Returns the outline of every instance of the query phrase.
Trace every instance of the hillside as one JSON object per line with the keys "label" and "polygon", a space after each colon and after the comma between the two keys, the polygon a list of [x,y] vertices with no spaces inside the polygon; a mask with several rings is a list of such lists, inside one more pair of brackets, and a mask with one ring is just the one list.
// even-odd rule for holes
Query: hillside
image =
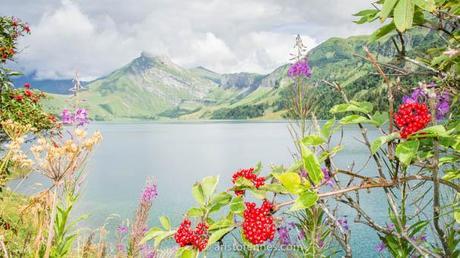
{"label": "hillside", "polygon": [[[279,119],[287,116],[288,99],[293,81],[286,76],[289,65],[283,65],[267,75],[247,73],[219,74],[203,67],[188,69],[178,66],[166,57],[158,57],[143,53],[130,63],[106,76],[86,84],[87,89],[81,94],[86,106],[96,120],[143,119],[182,119],[186,120],[209,119]],[[324,83],[324,80],[338,82],[345,90],[347,95],[355,99],[371,101],[382,107],[387,99],[381,94],[385,91],[381,79],[376,75],[370,64],[359,56],[364,56],[363,46],[367,45],[378,57],[379,61],[407,68],[413,69],[409,64],[400,62],[391,57],[395,55],[392,41],[388,39],[368,45],[368,35],[346,38],[332,38],[320,44],[308,53],[308,59],[313,72],[311,77],[308,81],[314,89],[310,92],[321,109],[315,110],[319,118],[327,118],[330,107],[341,101],[339,94]],[[413,50],[412,46],[415,42],[419,48],[428,48],[439,41],[427,31],[416,31],[406,37],[408,54]],[[54,95],[54,100],[49,101],[48,106],[54,111],[62,107],[64,95]],[[402,77],[403,84],[410,84],[418,78]]]}

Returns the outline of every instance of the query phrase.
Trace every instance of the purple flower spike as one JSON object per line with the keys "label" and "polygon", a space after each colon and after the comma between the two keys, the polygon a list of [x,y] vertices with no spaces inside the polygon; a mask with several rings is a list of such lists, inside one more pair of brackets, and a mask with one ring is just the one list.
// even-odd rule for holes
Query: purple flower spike
{"label": "purple flower spike", "polygon": [[349,229],[349,227],[348,222],[346,217],[342,217],[342,218],[337,219],[337,223],[341,226],[344,231],[348,231]]}
{"label": "purple flower spike", "polygon": [[288,70],[288,76],[292,78],[299,77],[311,77],[311,69],[306,59],[303,59],[291,65],[289,69]]}
{"label": "purple flower spike", "polygon": [[291,241],[289,233],[289,229],[287,227],[283,226],[277,229],[281,245],[288,245],[292,242]]}
{"label": "purple flower spike", "polygon": [[438,100],[436,110],[436,116],[437,120],[441,120],[445,118],[447,114],[450,110],[450,96],[448,93],[444,92],[438,96]]}
{"label": "purple flower spike", "polygon": [[324,177],[323,179],[323,183],[324,181],[328,186],[333,187],[334,183],[332,179],[330,178],[330,174],[328,169],[325,167],[324,167],[321,169]]}
{"label": "purple flower spike", "polygon": [[142,194],[142,202],[150,202],[158,195],[157,186],[154,184],[150,182],[148,182]]}
{"label": "purple flower spike", "polygon": [[74,121],[74,117],[72,113],[67,109],[64,109],[61,114],[61,119],[63,124],[72,124]]}
{"label": "purple flower spike", "polygon": [[85,125],[89,123],[88,117],[88,113],[87,110],[82,108],[78,108],[75,113],[75,120],[79,126],[81,126]]}
{"label": "purple flower spike", "polygon": [[117,232],[120,234],[126,234],[128,231],[128,227],[124,225],[119,225],[117,228]]}
{"label": "purple flower spike", "polygon": [[375,249],[378,253],[382,253],[386,248],[386,246],[384,242],[382,242],[378,243],[375,247]]}

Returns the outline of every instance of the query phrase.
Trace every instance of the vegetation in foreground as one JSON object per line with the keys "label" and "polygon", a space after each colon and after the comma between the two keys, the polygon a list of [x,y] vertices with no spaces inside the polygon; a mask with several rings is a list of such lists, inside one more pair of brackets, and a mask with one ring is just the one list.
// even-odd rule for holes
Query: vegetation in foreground
{"label": "vegetation in foreground", "polygon": [[[61,113],[61,123],[69,126],[50,134],[44,134],[50,127],[33,124],[35,118],[44,114],[38,102],[31,106],[37,110],[28,121],[15,113],[34,102],[28,84],[22,89],[12,89],[7,72],[2,74],[2,114],[10,114],[1,119],[2,131],[7,138],[7,144],[0,163],[0,174],[4,179],[1,184],[0,249],[4,257],[152,257],[171,256],[170,249],[166,250],[167,241],[176,242],[175,255],[181,257],[213,256],[217,249],[221,256],[227,254],[226,242],[233,240],[241,247],[236,250],[242,257],[326,257],[339,255],[351,258],[354,251],[350,244],[351,233],[347,217],[340,217],[340,209],[346,205],[356,212],[355,222],[365,224],[377,234],[381,241],[375,248],[375,252],[396,257],[458,257],[460,253],[458,227],[460,221],[459,190],[460,126],[458,104],[459,36],[458,28],[460,4],[456,1],[384,0],[373,4],[375,8],[358,13],[360,23],[371,22],[379,18],[385,25],[374,33],[374,40],[396,33],[392,39],[398,60],[418,66],[418,71],[431,76],[431,80],[414,85],[406,85],[399,78],[400,73],[414,72],[398,66],[381,63],[368,48],[364,47],[364,58],[382,79],[384,83],[383,89],[388,101],[383,111],[370,102],[352,100],[339,82],[324,81],[342,97],[343,103],[334,105],[329,111],[334,117],[321,126],[317,122],[318,96],[310,94],[312,86],[308,82],[316,71],[310,68],[300,36],[296,40],[296,58],[286,72],[293,83],[286,95],[289,100],[289,117],[293,118],[290,129],[296,148],[291,167],[273,166],[263,172],[261,163],[255,167],[236,171],[226,192],[216,192],[219,176],[209,176],[192,186],[192,192],[197,204],[188,210],[179,226],[173,227],[167,217],[159,217],[161,227],[147,228],[147,221],[154,199],[158,196],[156,185],[148,181],[142,194],[132,223],[120,225],[117,229],[117,241],[115,249],[105,241],[102,228],[89,235],[83,245],[76,245],[75,240],[84,236],[74,228],[82,218],[70,222],[69,216],[79,195],[79,186],[84,178],[85,164],[94,148],[103,138],[98,131],[89,137],[84,127],[88,122],[88,111],[80,107],[79,84],[77,79],[75,87],[74,105]],[[369,152],[369,160],[363,164],[352,162],[350,166],[336,162],[334,156],[348,147],[330,140],[333,135],[342,135],[343,125],[356,125]],[[446,44],[417,53],[417,59],[407,55],[403,35],[413,27],[427,27],[444,39]],[[39,172],[48,178],[51,186],[46,190],[30,197],[20,196],[5,187],[6,181],[33,171]],[[383,224],[378,223],[360,203],[360,192],[378,190],[384,193],[382,200],[376,200],[388,205],[388,220]],[[2,18],[2,50],[14,48],[15,41],[8,36],[20,29],[15,18]],[[368,161],[375,164],[375,176],[360,175],[361,168],[369,166]],[[32,156],[26,154],[22,143],[32,134],[36,135],[29,150]],[[367,126],[376,127],[380,135],[372,142],[367,133]],[[7,55],[2,62],[13,57]],[[307,126],[310,119],[314,126]]]}

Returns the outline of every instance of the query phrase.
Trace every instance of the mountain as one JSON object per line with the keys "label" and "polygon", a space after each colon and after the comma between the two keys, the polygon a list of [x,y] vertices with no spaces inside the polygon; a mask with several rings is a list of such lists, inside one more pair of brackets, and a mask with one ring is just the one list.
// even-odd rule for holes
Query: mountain
{"label": "mountain", "polygon": [[[37,75],[36,72],[32,72],[32,73],[13,78],[13,84],[17,87],[22,87],[25,83],[29,83],[36,89],[41,90],[45,92],[56,94],[61,94],[66,95],[71,93],[70,89],[73,87],[74,83],[72,79],[61,79],[57,80],[51,79],[37,79]],[[88,82],[81,81],[81,85],[86,85]]]}
{"label": "mountain", "polygon": [[[130,63],[108,75],[86,84],[87,89],[81,93],[81,98],[86,100],[85,105],[96,120],[139,119],[279,119],[288,116],[287,109],[293,81],[287,77],[288,63],[265,75],[250,73],[238,73],[220,74],[203,67],[188,69],[178,66],[166,57],[154,56],[144,52]],[[381,108],[386,104],[385,88],[381,79],[375,72],[369,62],[363,59],[364,54],[363,46],[367,45],[378,58],[379,62],[392,64],[401,68],[416,69],[409,64],[394,58],[395,53],[393,43],[389,38],[376,43],[368,44],[369,36],[357,36],[346,38],[330,38],[307,53],[307,57],[312,68],[312,77],[306,81],[313,88],[309,92],[319,108],[315,111],[319,118],[327,118],[329,109],[334,105],[341,102],[341,95],[326,84],[324,80],[338,82],[351,99],[371,101]],[[426,49],[439,43],[439,39],[428,31],[418,30],[404,37],[407,44],[407,51],[410,56],[414,52],[414,47]],[[66,103],[62,95],[53,95],[54,99],[47,104],[51,111],[58,112]],[[402,76],[402,84],[411,85],[423,78],[411,76]]]}

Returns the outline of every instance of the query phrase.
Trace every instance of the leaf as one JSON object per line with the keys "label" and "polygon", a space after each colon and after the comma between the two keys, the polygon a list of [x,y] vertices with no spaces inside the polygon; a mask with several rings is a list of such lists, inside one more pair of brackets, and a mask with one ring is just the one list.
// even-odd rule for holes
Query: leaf
{"label": "leaf", "polygon": [[367,118],[364,117],[360,115],[348,115],[340,120],[340,124],[344,125],[351,124],[367,123],[371,123],[372,121]]}
{"label": "leaf", "polygon": [[391,133],[393,134],[385,135],[381,136],[374,140],[371,145],[371,151],[373,155],[379,150],[382,145],[391,141],[397,138],[399,134],[396,132]]}
{"label": "leaf", "polygon": [[264,190],[275,193],[288,193],[288,191],[283,185],[279,184],[266,184],[262,186],[258,189]]}
{"label": "leaf", "polygon": [[164,216],[161,216],[159,219],[161,224],[165,230],[169,230],[167,231],[171,230],[171,225],[168,217]]}
{"label": "leaf", "polygon": [[419,133],[423,133],[422,137],[432,136],[439,137],[449,137],[449,132],[447,131],[446,130],[444,126],[440,125],[434,125],[436,126],[432,126],[422,129],[424,130],[419,131]]}
{"label": "leaf", "polygon": [[210,247],[213,244],[218,241],[225,235],[232,230],[233,230],[234,227],[227,227],[229,228],[224,228],[216,231],[212,233],[210,237],[209,238],[206,249]]}
{"label": "leaf", "polygon": [[371,117],[372,122],[375,126],[380,127],[384,124],[389,120],[388,117],[388,113],[376,112]]}
{"label": "leaf", "polygon": [[205,199],[205,200],[209,199],[212,194],[214,193],[216,188],[219,181],[219,176],[208,176],[203,179],[201,183],[203,192]]}
{"label": "leaf", "polygon": [[397,29],[401,32],[403,32],[408,29],[412,27],[414,12],[415,9],[412,0],[399,0],[399,1],[394,9],[394,22],[396,26]]}
{"label": "leaf", "polygon": [[406,166],[410,165],[411,161],[416,157],[419,146],[419,141],[406,141],[398,144],[396,148],[396,155],[400,161],[400,162]]}
{"label": "leaf", "polygon": [[192,188],[192,194],[195,199],[200,205],[204,205],[205,201],[205,198],[202,187],[200,183],[195,183]]}
{"label": "leaf", "polygon": [[232,219],[232,217],[228,218],[225,218],[221,220],[217,221],[213,223],[209,226],[209,231],[213,231],[230,227],[234,227],[234,223]]}
{"label": "leaf", "polygon": [[310,191],[306,191],[302,193],[301,193],[299,197],[298,197],[293,205],[290,210],[291,211],[301,210],[304,209],[308,208],[312,206],[316,203],[319,198],[316,192]]}
{"label": "leaf", "polygon": [[224,206],[231,202],[232,197],[231,195],[225,192],[221,192],[212,198],[210,202],[210,213],[218,211]]}
{"label": "leaf", "polygon": [[204,215],[204,210],[202,208],[198,208],[195,207],[191,208],[187,211],[187,216],[190,217],[200,217]]}
{"label": "leaf", "polygon": [[383,4],[383,6],[380,14],[380,18],[382,21],[386,20],[389,15],[393,10],[395,6],[398,1],[399,0],[385,0]]}
{"label": "leaf", "polygon": [[298,173],[292,172],[283,172],[285,173],[273,174],[275,178],[279,180],[280,182],[290,193],[297,194],[302,191],[303,191],[303,189],[301,185],[301,179]]}
{"label": "leaf", "polygon": [[257,175],[260,174],[261,170],[262,172],[262,163],[259,161],[256,165],[255,169],[254,169],[253,173]]}
{"label": "leaf", "polygon": [[408,230],[409,234],[410,237],[416,236],[415,235],[426,227],[429,223],[430,222],[426,221],[422,220],[423,221],[419,221],[410,226]]}
{"label": "leaf", "polygon": [[197,250],[189,246],[185,246],[178,249],[176,253],[176,257],[185,258],[196,258],[197,256]]}
{"label": "leaf", "polygon": [[244,209],[245,209],[244,202],[242,198],[242,196],[234,197],[230,204],[230,211],[236,214],[240,214],[243,213]]}
{"label": "leaf", "polygon": [[321,135],[322,133],[323,137],[328,138],[331,136],[332,132],[332,127],[335,123],[335,118],[333,118],[329,120],[322,126],[321,131]]}
{"label": "leaf", "polygon": [[434,1],[435,0],[412,0],[414,3],[416,5],[422,9],[423,9],[429,12],[433,12],[434,11],[436,7]]}
{"label": "leaf", "polygon": [[162,232],[158,234],[155,238],[154,243],[154,247],[157,248],[158,248],[162,241],[167,238],[170,237],[175,234],[176,231],[162,231]]}
{"label": "leaf", "polygon": [[349,103],[345,103],[336,105],[331,108],[330,112],[333,113],[352,112],[359,112],[367,114],[373,111],[373,107],[372,103],[368,102],[364,102],[350,101]]}
{"label": "leaf", "polygon": [[451,181],[449,180],[459,179],[460,177],[460,170],[452,169],[453,170],[449,170],[445,171],[445,174],[442,179]]}
{"label": "leaf", "polygon": [[306,146],[311,146],[311,145],[315,146],[323,144],[325,142],[323,138],[321,136],[317,135],[311,135],[304,137],[302,140],[302,144],[304,144]]}
{"label": "leaf", "polygon": [[164,231],[157,227],[153,227],[146,233],[145,233],[144,237],[141,241],[141,245],[142,244],[154,238],[163,232],[165,232]]}
{"label": "leaf", "polygon": [[390,23],[385,25],[381,27],[372,33],[369,39],[369,42],[372,43],[382,38],[392,32],[396,29],[394,22],[392,22]]}
{"label": "leaf", "polygon": [[323,178],[323,174],[321,170],[319,162],[317,158],[313,152],[308,148],[302,148],[302,154],[303,158],[304,166],[310,178],[313,182],[316,185],[320,183]]}

